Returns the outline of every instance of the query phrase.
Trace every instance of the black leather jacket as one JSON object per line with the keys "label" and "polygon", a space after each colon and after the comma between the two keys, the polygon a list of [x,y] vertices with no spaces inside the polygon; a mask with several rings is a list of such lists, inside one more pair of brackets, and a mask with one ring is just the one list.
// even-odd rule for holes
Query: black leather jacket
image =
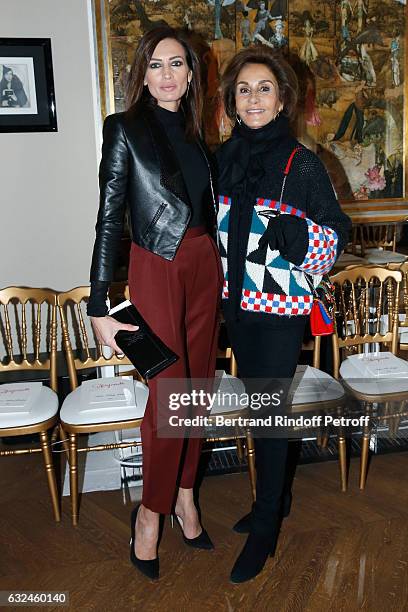
{"label": "black leather jacket", "polygon": [[[108,116],[104,121],[102,155],[99,173],[100,200],[90,277],[91,281],[112,281],[122,233],[125,213],[129,211],[132,240],[138,245],[168,260],[172,260],[187,228],[191,215],[191,205],[179,165],[166,133],[150,107],[135,105],[129,111]],[[217,205],[211,159],[203,142],[198,142],[206,159],[209,170],[211,192],[207,214],[207,225],[211,234],[215,229]]]}

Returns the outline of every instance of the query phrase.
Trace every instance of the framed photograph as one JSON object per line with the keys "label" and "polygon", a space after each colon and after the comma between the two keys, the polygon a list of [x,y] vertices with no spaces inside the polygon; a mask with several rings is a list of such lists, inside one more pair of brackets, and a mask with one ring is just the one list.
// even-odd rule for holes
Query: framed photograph
{"label": "framed photograph", "polygon": [[0,38],[0,132],[57,131],[57,122],[50,39]]}

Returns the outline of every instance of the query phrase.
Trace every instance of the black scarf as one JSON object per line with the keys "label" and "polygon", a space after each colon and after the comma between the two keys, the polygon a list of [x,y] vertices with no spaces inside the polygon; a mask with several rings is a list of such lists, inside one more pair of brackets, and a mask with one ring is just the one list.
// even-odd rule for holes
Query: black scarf
{"label": "black scarf", "polygon": [[288,118],[281,115],[259,129],[248,128],[245,124],[237,122],[233,129],[230,139],[222,146],[217,155],[219,164],[219,192],[226,195],[242,195],[252,190],[251,186],[258,183],[266,173],[263,163],[263,154],[269,150],[280,146],[291,137]]}
{"label": "black scarf", "polygon": [[223,303],[224,314],[228,317],[232,316],[237,319],[240,317],[239,303],[245,264],[246,248],[251,221],[252,210],[259,187],[266,172],[265,158],[268,151],[275,149],[280,153],[281,148],[289,147],[292,142],[296,142],[290,134],[288,119],[282,115],[261,128],[255,129],[249,128],[242,123],[235,125],[231,137],[217,152],[217,158],[219,166],[219,193],[233,198],[230,214],[228,238],[228,261],[229,299]]}

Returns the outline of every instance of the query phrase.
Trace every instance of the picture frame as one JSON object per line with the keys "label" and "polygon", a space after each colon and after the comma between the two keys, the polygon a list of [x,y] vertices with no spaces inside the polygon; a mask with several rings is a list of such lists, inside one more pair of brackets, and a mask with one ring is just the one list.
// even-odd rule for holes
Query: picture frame
{"label": "picture frame", "polygon": [[97,91],[100,114],[100,118],[102,122],[108,114],[115,112],[113,79],[112,58],[112,53],[110,39],[110,30],[109,7],[108,0],[92,0],[93,27],[93,31],[95,50],[95,63],[98,87]]}
{"label": "picture frame", "polygon": [[159,25],[163,25],[190,30],[195,36],[196,50],[204,66],[204,71],[207,75],[204,120],[206,127],[206,138],[208,146],[217,146],[220,142],[219,97],[219,81],[220,73],[236,51],[235,35],[236,27],[236,0],[198,0],[192,4],[190,0],[139,0],[135,2],[128,0],[92,0],[93,28],[95,47],[95,61],[98,85],[98,97],[101,120],[111,113],[124,111],[125,107],[125,88],[127,76],[138,42],[147,31]]}
{"label": "picture frame", "polygon": [[57,131],[57,119],[51,48],[51,38],[0,38],[0,132],[32,132]]}
{"label": "picture frame", "polygon": [[347,211],[352,204],[362,210],[372,207],[388,209],[392,206],[405,205],[407,198],[408,172],[406,138],[408,115],[406,102],[408,93],[407,70],[407,4],[399,0],[328,0],[313,6],[306,0],[291,0],[289,14],[289,49],[291,54],[301,60],[307,74],[307,89],[298,137],[318,154],[328,170],[340,202]]}
{"label": "picture frame", "polygon": [[408,36],[406,0],[323,0],[315,5],[308,0],[199,0],[192,6],[188,0],[166,1],[93,0],[97,47],[97,65],[102,119],[107,114],[123,110],[124,86],[133,51],[140,37],[147,29],[164,21],[173,26],[186,27],[203,35],[209,46],[209,52],[201,57],[213,79],[208,83],[204,115],[207,144],[214,148],[229,136],[231,127],[219,109],[219,77],[231,57],[240,49],[254,45],[265,44],[283,54],[295,70],[299,81],[299,103],[296,118],[295,134],[303,144],[315,152],[327,167],[341,205],[353,204],[361,208],[380,205],[386,208],[405,205],[408,198],[408,163],[406,134],[408,130]]}

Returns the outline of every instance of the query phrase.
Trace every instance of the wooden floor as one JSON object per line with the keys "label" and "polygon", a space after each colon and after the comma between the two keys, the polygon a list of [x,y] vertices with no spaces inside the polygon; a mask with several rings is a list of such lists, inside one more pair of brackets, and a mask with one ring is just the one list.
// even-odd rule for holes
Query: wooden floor
{"label": "wooden floor", "polygon": [[161,579],[154,584],[138,574],[128,561],[129,523],[130,506],[123,506],[120,491],[84,494],[82,501],[79,527],[71,528],[68,499],[63,498],[63,519],[61,524],[54,525],[39,456],[2,458],[1,463],[0,541],[0,590],[25,589],[70,591],[70,610],[125,611],[259,611],[277,612],[294,611],[333,612],[361,610],[376,612],[407,611],[408,604],[408,453],[374,457],[370,469],[366,492],[360,492],[357,486],[358,464],[352,461],[349,492],[343,495],[339,490],[337,462],[299,466],[295,481],[293,511],[284,523],[275,559],[269,559],[263,573],[254,580],[243,585],[229,584],[230,569],[245,540],[245,536],[236,534],[229,528],[250,506],[247,474],[211,477],[204,480],[201,490],[203,521],[216,545],[216,551],[195,551],[185,546],[178,531],[166,523],[160,547]]}

